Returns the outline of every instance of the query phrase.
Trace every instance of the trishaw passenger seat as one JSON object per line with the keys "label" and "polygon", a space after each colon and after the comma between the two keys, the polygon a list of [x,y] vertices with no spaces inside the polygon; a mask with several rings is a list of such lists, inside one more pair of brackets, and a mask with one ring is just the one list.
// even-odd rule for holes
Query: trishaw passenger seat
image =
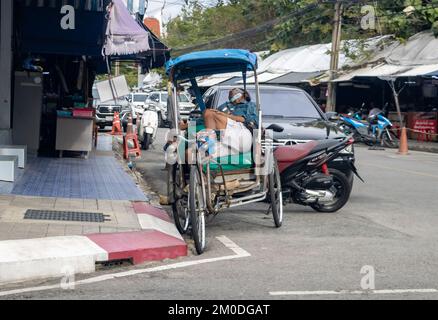
{"label": "trishaw passenger seat", "polygon": [[[253,152],[248,152],[246,153],[242,153],[235,155],[231,155],[215,159],[215,162],[219,163],[224,171],[234,171],[250,169],[254,168]],[[205,127],[203,119],[196,119],[196,132],[201,132],[199,131],[205,130]],[[220,171],[219,165],[215,163],[211,163],[209,168],[213,171]],[[217,141],[220,142],[221,136],[221,132],[216,130],[217,136]],[[204,166],[204,170],[206,170],[206,166]]]}

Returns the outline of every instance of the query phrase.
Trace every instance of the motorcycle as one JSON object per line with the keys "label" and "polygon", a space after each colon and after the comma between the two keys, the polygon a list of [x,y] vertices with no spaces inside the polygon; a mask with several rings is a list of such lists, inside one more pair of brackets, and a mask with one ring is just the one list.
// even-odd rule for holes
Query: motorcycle
{"label": "motorcycle", "polygon": [[[305,206],[309,206],[318,212],[332,213],[338,211],[344,207],[350,198],[352,187],[346,175],[340,171],[335,169],[329,169],[327,164],[334,159],[338,157],[343,150],[355,142],[351,135],[341,141],[337,140],[332,140],[314,141],[301,145],[279,147],[273,152],[277,160],[280,172],[283,191],[283,198],[290,203],[294,203]],[[350,162],[352,172],[363,182],[353,162]]]}
{"label": "motorcycle", "polygon": [[141,115],[141,119],[140,123],[137,127],[138,131],[138,138],[140,143],[143,150],[148,150],[155,140],[157,135],[159,121],[158,120],[158,113],[154,105],[146,105],[143,114]]}
{"label": "motorcycle", "polygon": [[385,116],[387,107],[387,105],[385,105],[384,109],[375,108],[370,111],[367,120],[363,120],[363,116],[364,111],[363,107],[358,111],[354,113],[349,113],[348,116],[341,116],[339,124],[346,134],[353,134],[354,139],[359,142],[362,142],[369,146],[373,146],[379,143],[384,146],[390,148],[398,148],[398,137],[390,130],[393,126],[392,122]]}

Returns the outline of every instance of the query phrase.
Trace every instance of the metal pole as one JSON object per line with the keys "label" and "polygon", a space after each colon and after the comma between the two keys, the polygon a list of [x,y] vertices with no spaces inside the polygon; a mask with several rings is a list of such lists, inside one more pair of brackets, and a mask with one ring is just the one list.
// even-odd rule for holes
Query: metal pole
{"label": "metal pole", "polygon": [[343,3],[338,0],[335,5],[335,10],[332,40],[331,59],[329,75],[328,92],[327,105],[326,112],[335,111],[336,107],[336,86],[333,82],[336,76],[336,73],[339,67],[339,56],[341,43],[342,31],[342,19]]}
{"label": "metal pole", "polygon": [[[13,62],[12,47],[13,21],[13,11],[14,1],[10,0],[1,0],[0,3],[1,9],[0,26],[0,107],[1,116],[0,119],[0,128],[1,136],[2,143],[10,143],[10,137],[12,106],[12,79],[13,81],[12,72],[12,60]],[[6,133],[6,137],[2,135]]]}

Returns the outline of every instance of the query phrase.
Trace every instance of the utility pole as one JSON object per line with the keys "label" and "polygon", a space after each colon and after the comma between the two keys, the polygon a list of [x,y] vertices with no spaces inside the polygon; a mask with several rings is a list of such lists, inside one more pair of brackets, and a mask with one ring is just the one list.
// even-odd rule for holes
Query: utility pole
{"label": "utility pole", "polygon": [[332,81],[335,79],[337,71],[339,67],[339,56],[340,52],[342,31],[342,20],[343,4],[341,0],[337,0],[335,4],[335,11],[333,28],[332,41],[331,58],[329,75],[328,92],[326,112],[335,111],[336,105],[336,85]]}
{"label": "utility pole", "polygon": [[116,61],[115,64],[115,77],[118,77],[120,74],[120,61]]}

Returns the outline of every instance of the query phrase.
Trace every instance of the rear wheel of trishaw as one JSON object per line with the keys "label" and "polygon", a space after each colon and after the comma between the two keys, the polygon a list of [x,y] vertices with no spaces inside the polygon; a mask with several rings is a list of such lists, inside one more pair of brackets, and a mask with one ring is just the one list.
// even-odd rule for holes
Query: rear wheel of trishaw
{"label": "rear wheel of trishaw", "polygon": [[276,228],[280,228],[283,223],[283,199],[281,183],[281,178],[277,163],[278,162],[274,161],[274,167],[272,171],[269,176],[269,198]]}
{"label": "rear wheel of trishaw", "polygon": [[194,241],[197,254],[201,255],[205,251],[206,245],[205,205],[204,203],[200,172],[197,165],[191,166],[190,179],[189,206],[190,220],[192,228],[192,236]]}

